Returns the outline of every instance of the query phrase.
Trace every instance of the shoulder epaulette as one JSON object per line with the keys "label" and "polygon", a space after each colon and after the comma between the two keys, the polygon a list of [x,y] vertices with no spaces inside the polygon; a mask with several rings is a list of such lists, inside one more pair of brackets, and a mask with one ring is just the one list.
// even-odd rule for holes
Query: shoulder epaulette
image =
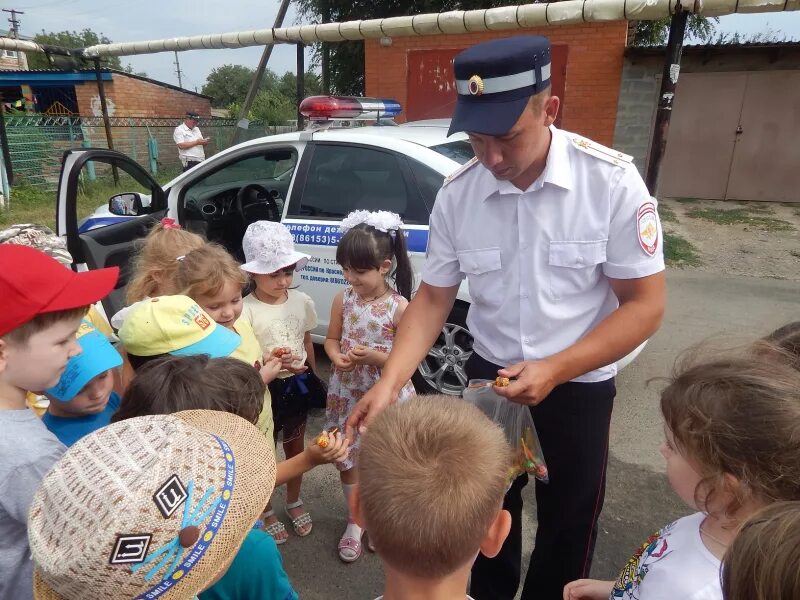
{"label": "shoulder epaulette", "polygon": [[477,157],[473,157],[470,161],[467,162],[452,173],[447,177],[445,179],[443,183],[443,187],[447,185],[455,179],[464,173],[476,164],[478,164],[478,160]]}
{"label": "shoulder epaulette", "polygon": [[595,157],[606,161],[618,166],[622,166],[626,163],[631,163],[634,157],[607,147],[581,136],[573,135],[571,138],[573,145],[580,150]]}

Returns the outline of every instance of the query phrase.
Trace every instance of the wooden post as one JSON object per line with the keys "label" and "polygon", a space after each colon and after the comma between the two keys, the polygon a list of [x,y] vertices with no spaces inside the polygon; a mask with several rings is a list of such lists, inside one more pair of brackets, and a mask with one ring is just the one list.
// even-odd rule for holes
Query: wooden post
{"label": "wooden post", "polygon": [[[108,149],[113,150],[114,148],[110,121],[109,117],[104,85],[102,78],[102,74],[100,64],[100,59],[94,59],[96,77],[101,105],[102,115],[104,123],[107,141]],[[115,185],[119,185],[119,177],[116,165],[112,165],[112,172]]]}
{"label": "wooden post", "polygon": [[[273,49],[274,44],[267,44],[264,49],[255,73],[252,80],[245,99],[240,111],[233,137],[232,145],[239,144],[244,128],[239,125],[246,119],[255,98],[261,86],[264,74]],[[282,24],[288,9],[289,0],[282,0],[282,1],[275,19],[274,28],[280,28]]]}
{"label": "wooden post", "polygon": [[0,91],[0,146],[2,149],[3,158],[5,166],[6,175],[9,185],[12,185],[14,177],[13,173],[13,169],[5,124],[5,110],[3,102],[2,94]]}

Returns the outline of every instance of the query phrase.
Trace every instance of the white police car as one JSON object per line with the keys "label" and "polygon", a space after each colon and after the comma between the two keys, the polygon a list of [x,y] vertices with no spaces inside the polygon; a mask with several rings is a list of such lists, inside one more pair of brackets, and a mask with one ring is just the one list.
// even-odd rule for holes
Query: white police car
{"label": "white police car", "polygon": [[[187,228],[224,245],[241,260],[241,240],[248,223],[263,219],[281,221],[292,231],[299,250],[313,257],[295,281],[315,302],[320,324],[313,333],[315,343],[324,341],[333,298],[345,283],[335,257],[341,219],[354,209],[387,210],[399,213],[405,223],[408,245],[416,272],[420,272],[427,242],[429,216],[443,179],[474,155],[464,133],[447,138],[448,120],[356,127],[319,127],[320,122],[344,119],[379,119],[379,124],[401,112],[399,104],[392,101],[334,97],[317,97],[304,100],[300,110],[318,126],[306,131],[270,136],[238,144],[212,157],[161,187],[144,168],[123,154],[105,149],[74,149],[64,153],[57,209],[57,231],[64,236],[76,261],[91,269],[114,265],[123,267],[117,290],[103,303],[108,315],[124,306],[124,288],[129,274],[126,268],[136,239],[143,237],[152,223],[168,215]],[[463,367],[471,352],[472,339],[465,325],[469,298],[464,285],[441,336],[414,378],[417,389],[458,395],[467,382]],[[77,217],[77,199],[82,169],[103,169],[103,164],[115,167],[133,191],[109,198],[109,204],[79,224]]]}

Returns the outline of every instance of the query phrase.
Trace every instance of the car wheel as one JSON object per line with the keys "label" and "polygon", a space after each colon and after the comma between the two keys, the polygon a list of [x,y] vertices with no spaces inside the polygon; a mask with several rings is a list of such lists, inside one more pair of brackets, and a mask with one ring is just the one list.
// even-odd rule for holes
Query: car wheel
{"label": "car wheel", "polygon": [[434,345],[418,368],[412,379],[412,381],[418,394],[432,394],[436,393],[457,396],[461,395],[462,391],[469,384],[465,369],[466,363],[472,353],[473,338],[466,326],[467,307],[462,305],[456,305],[450,315]]}

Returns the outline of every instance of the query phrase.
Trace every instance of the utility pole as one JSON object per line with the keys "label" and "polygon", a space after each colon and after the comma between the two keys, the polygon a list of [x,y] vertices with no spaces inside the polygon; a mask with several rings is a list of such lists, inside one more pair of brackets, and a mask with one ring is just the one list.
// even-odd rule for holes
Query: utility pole
{"label": "utility pole", "polygon": [[688,13],[678,2],[671,20],[667,46],[665,54],[661,84],[653,133],[650,154],[646,171],[645,181],[651,196],[657,196],[659,175],[663,158],[666,148],[668,132],[680,70],[682,51],[688,17]]}
{"label": "utility pole", "polygon": [[177,74],[179,87],[182,88],[182,73],[180,67],[179,59],[177,50],[174,53],[175,57],[175,61],[174,63],[176,67],[176,72]]}
{"label": "utility pole", "polygon": [[[321,73],[322,95],[330,95],[330,43],[324,42],[320,42],[321,52]],[[329,4],[327,0],[325,0],[323,7],[323,23],[329,23],[331,20],[331,13]]]}
{"label": "utility pole", "polygon": [[[25,12],[14,9],[3,9],[2,8],[3,12],[7,12],[11,14],[11,16],[8,20],[11,25],[10,29],[13,39],[19,39],[19,30],[20,22],[15,16],[25,14]],[[22,58],[21,54],[19,50],[17,50],[17,63],[21,70],[22,67]]]}

